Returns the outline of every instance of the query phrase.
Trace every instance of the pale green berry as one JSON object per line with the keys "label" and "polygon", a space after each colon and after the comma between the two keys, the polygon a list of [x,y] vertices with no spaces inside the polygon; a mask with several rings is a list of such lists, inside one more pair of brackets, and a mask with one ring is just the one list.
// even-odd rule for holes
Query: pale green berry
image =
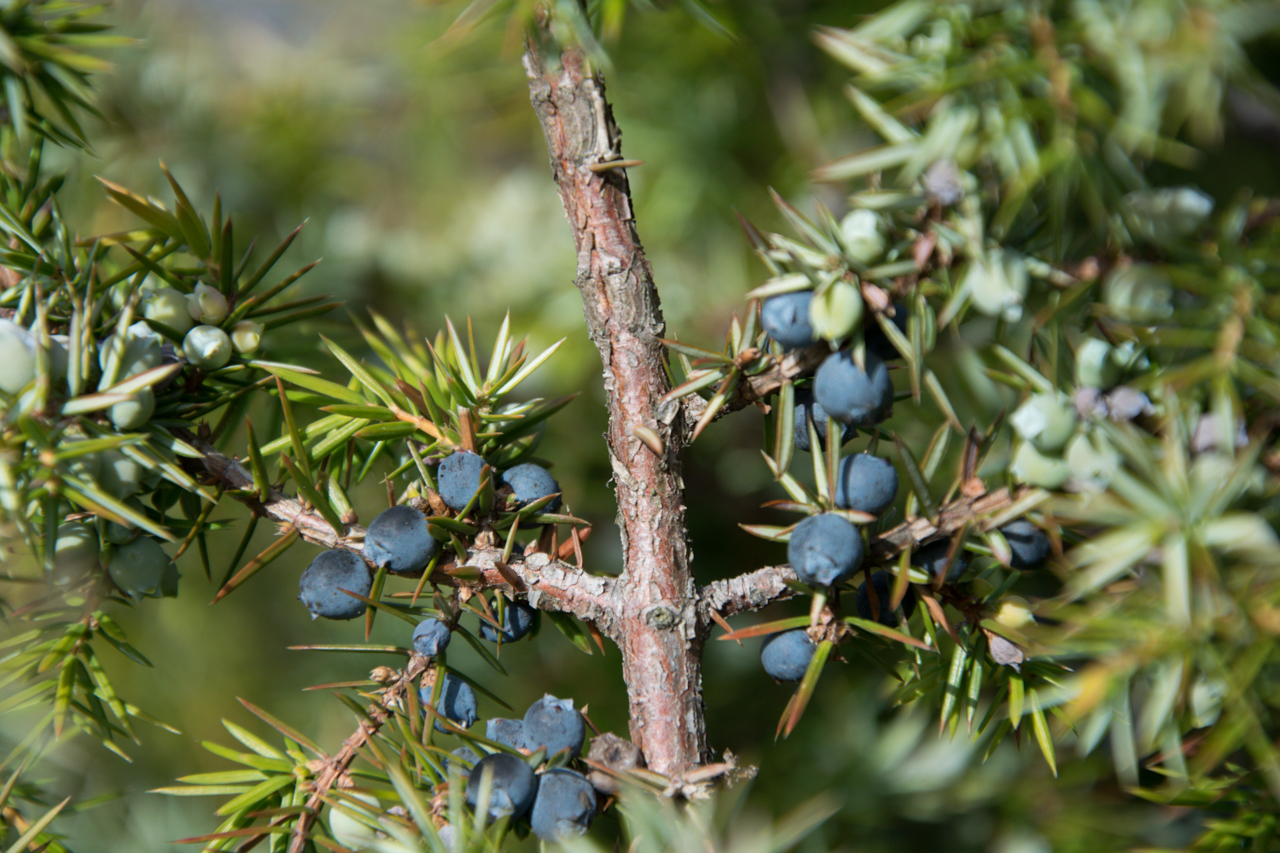
{"label": "pale green berry", "polygon": [[1074,488],[1081,491],[1100,492],[1105,490],[1120,467],[1120,456],[1099,436],[1091,436],[1081,433],[1073,437],[1067,445],[1065,459],[1070,470]]}
{"label": "pale green berry", "polygon": [[[335,806],[330,806],[329,827],[335,841],[341,846],[353,851],[367,850],[376,840],[376,831]],[[347,792],[347,796],[370,807],[375,814],[381,810],[376,797],[364,793]],[[357,810],[354,805],[343,802],[344,807]]]}
{"label": "pale green berry", "polygon": [[67,582],[80,578],[97,567],[99,554],[99,539],[93,525],[81,522],[65,522],[57,528],[54,550],[54,576],[57,581]]}
{"label": "pale green berry", "polygon": [[114,384],[145,371],[160,366],[163,359],[161,339],[145,321],[140,321],[128,327],[123,340],[118,340],[116,334],[109,335],[102,343],[99,352],[99,364],[104,374],[98,390],[104,390],[110,386],[106,384],[113,371],[113,365],[118,364],[120,369],[115,370]]}
{"label": "pale green berry", "polygon": [[1002,599],[999,609],[995,617],[996,621],[1008,628],[1019,629],[1035,621],[1030,604],[1023,597],[1012,595]]}
{"label": "pale green berry", "polygon": [[1043,455],[1029,442],[1024,441],[1019,444],[1010,470],[1019,481],[1047,489],[1058,489],[1065,483],[1071,473],[1068,464],[1062,459]]}
{"label": "pale green berry", "polygon": [[1075,377],[1077,385],[1081,387],[1092,387],[1107,390],[1117,384],[1122,377],[1122,369],[1112,356],[1112,347],[1106,341],[1092,337],[1084,340],[1075,351]]}
{"label": "pale green berry", "polygon": [[34,379],[36,367],[36,340],[30,332],[8,319],[0,319],[0,390],[11,396],[16,395]]}
{"label": "pale green berry", "polygon": [[176,598],[178,594],[178,590],[180,578],[180,574],[175,564],[171,561],[165,568],[161,578],[160,584],[157,593],[155,597],[168,598]]}
{"label": "pale green berry", "polygon": [[1173,288],[1167,275],[1155,265],[1143,263],[1135,263],[1128,266],[1115,268],[1107,277],[1102,286],[1103,300],[1114,315],[1129,322],[1148,323],[1166,319],[1172,315],[1173,309],[1172,304]]}
{"label": "pale green berry", "polygon": [[846,252],[850,259],[863,264],[867,264],[879,258],[884,249],[885,239],[880,230],[880,217],[871,210],[860,209],[851,211],[841,220],[840,227]]}
{"label": "pale green berry", "polygon": [[[101,470],[101,455],[97,453],[91,453],[68,457],[66,464],[71,476],[90,482],[99,482]],[[63,445],[65,449],[73,449],[76,444],[86,441],[84,438],[72,437]]]}
{"label": "pale green berry", "polygon": [[107,522],[104,528],[103,535],[104,540],[114,545],[122,545],[132,541],[139,535],[140,531],[136,526],[129,524],[122,524],[115,522]]}
{"label": "pale green berry", "polygon": [[[103,539],[111,544],[120,545],[130,542],[136,538],[141,531],[137,526],[129,522],[119,523],[112,521],[107,521],[103,528]],[[123,500],[124,504],[140,516],[146,516],[146,510],[140,499],[135,496]]]}
{"label": "pale green berry", "polygon": [[1213,725],[1218,719],[1231,686],[1223,679],[1201,674],[1197,675],[1192,682],[1188,695],[1190,716],[1189,724],[1197,728],[1205,728]]}
{"label": "pale green berry", "polygon": [[153,291],[143,299],[143,315],[149,319],[165,325],[180,334],[185,334],[194,323],[188,308],[187,295],[175,289],[166,287]]}
{"label": "pale green berry", "polygon": [[1056,452],[1063,447],[1074,432],[1077,419],[1074,407],[1065,396],[1057,393],[1041,393],[1030,396],[1010,417],[1010,423],[1022,438],[1034,444],[1037,449],[1046,453]]}
{"label": "pale green berry", "polygon": [[1212,198],[1201,191],[1188,187],[1166,187],[1152,190],[1138,191],[1129,194],[1122,199],[1122,206],[1126,215],[1126,223],[1137,237],[1163,244],[1174,242],[1192,234],[1204,223],[1213,210],[1214,202]]}
{"label": "pale green berry", "polygon": [[222,367],[230,360],[233,349],[231,341],[225,332],[215,326],[201,325],[190,330],[183,341],[183,351],[188,362],[202,370],[211,371]]}
{"label": "pale green berry", "polygon": [[147,536],[141,536],[131,542],[116,547],[108,564],[108,572],[112,580],[120,590],[135,598],[147,596],[158,597],[162,595],[162,584],[168,571],[173,568],[172,562],[156,540]]}
{"label": "pale green berry", "polygon": [[1204,495],[1219,493],[1236,472],[1237,460],[1231,455],[1217,450],[1213,450],[1196,456],[1190,467],[1189,478],[1193,488],[1193,493]]}
{"label": "pale green berry", "polygon": [[856,326],[860,325],[863,313],[863,301],[858,287],[850,282],[838,281],[831,284],[826,290],[815,293],[809,304],[809,316],[810,324],[816,336],[829,341],[837,341],[851,333]]}
{"label": "pale green berry", "polygon": [[234,325],[230,337],[235,350],[242,355],[247,355],[257,351],[261,344],[262,335],[264,328],[262,324],[247,320],[242,320]]}
{"label": "pale green berry", "polygon": [[51,335],[48,351],[48,362],[50,374],[56,382],[60,382],[66,377],[68,365],[68,352],[69,338],[65,335]]}
{"label": "pale green berry", "polygon": [[975,308],[987,316],[996,316],[1011,322],[1018,320],[1022,314],[1022,305],[1028,285],[1028,275],[1025,262],[1020,254],[1009,250],[995,249],[990,252],[987,258],[976,258],[970,264],[963,283]]}
{"label": "pale green berry", "polygon": [[100,488],[119,500],[123,500],[136,494],[141,490],[146,473],[140,465],[117,449],[108,449],[99,453],[96,467],[97,479]]}
{"label": "pale green berry", "polygon": [[108,410],[108,416],[114,426],[120,430],[133,430],[141,427],[148,422],[154,412],[156,402],[154,393],[151,388],[144,388],[134,393],[129,400],[112,405]]}
{"label": "pale green berry", "polygon": [[145,299],[146,294],[155,290],[161,286],[160,281],[153,276],[148,275],[140,284],[135,287],[130,279],[118,283],[110,290],[110,299],[113,308],[118,311],[126,305],[135,290],[140,291]]}
{"label": "pale green berry", "polygon": [[205,284],[198,284],[193,293],[186,297],[189,316],[194,320],[203,324],[213,324],[220,323],[228,315],[228,305],[225,296],[216,289]]}

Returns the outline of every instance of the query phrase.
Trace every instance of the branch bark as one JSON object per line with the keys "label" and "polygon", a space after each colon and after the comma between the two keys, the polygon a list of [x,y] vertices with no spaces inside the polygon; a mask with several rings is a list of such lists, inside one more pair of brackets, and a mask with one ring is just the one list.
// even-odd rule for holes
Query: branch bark
{"label": "branch bark", "polygon": [[[789,351],[774,360],[773,365],[760,374],[743,378],[714,417],[716,420],[758,402],[779,391],[786,382],[813,372],[832,351],[825,343],[810,347]],[[682,439],[686,445],[692,442],[692,430],[707,409],[707,401],[697,394],[691,394],[679,400],[684,412],[685,434]]]}
{"label": "branch bark", "polygon": [[[983,519],[982,530],[1003,522],[1010,509],[1017,506],[1019,515],[1033,508],[1040,501],[1048,497],[1048,492],[1028,487],[1004,488],[954,500],[940,507],[935,518],[915,517],[868,539],[868,561],[874,565],[893,563],[901,552],[942,536],[952,536],[977,519]],[[703,632],[709,632],[713,623],[711,612],[723,617],[760,610],[772,603],[792,597],[796,593],[786,584],[797,579],[789,565],[762,568],[736,577],[709,584],[699,592],[698,611]]]}
{"label": "branch bark", "polygon": [[[589,70],[584,55],[572,48],[560,53],[558,69],[550,69],[535,42],[528,41],[524,58],[533,107],[545,134],[554,176],[577,250],[577,286],[582,296],[589,333],[602,358],[609,413],[608,445],[614,476],[625,568],[614,587],[612,604],[619,623],[624,678],[628,690],[632,738],[654,771],[677,776],[707,757],[701,678],[696,593],[689,563],[680,463],[686,432],[680,405],[659,406],[670,387],[661,337],[664,327],[657,290],[634,224],[625,169],[608,166],[621,160],[620,138],[600,77]],[[635,436],[636,428],[648,428],[662,437],[663,453],[659,456]]]}
{"label": "branch bark", "polygon": [[393,709],[402,703],[406,692],[415,688],[414,682],[427,670],[426,659],[415,654],[395,683],[389,686],[378,701],[369,706],[367,719],[359,721],[356,731],[345,740],[337,754],[323,759],[305,806],[295,825],[289,849],[290,853],[301,853],[306,849],[310,830],[320,812],[325,796],[349,770],[361,748],[371,741],[384,724],[393,716]]}
{"label": "branch bark", "polygon": [[[614,579],[590,574],[579,567],[541,553],[512,558],[512,563],[502,563],[502,550],[494,548],[474,548],[469,551],[463,565],[480,570],[482,579],[472,585],[482,588],[497,588],[528,595],[533,606],[568,613],[593,624],[606,636],[616,640],[618,628],[611,609]],[[305,541],[329,549],[346,549],[363,556],[364,528],[354,524],[346,525],[341,536],[317,513],[300,500],[274,490],[266,502],[242,494],[235,496],[256,512],[297,530]],[[209,442],[194,440],[193,444],[204,454],[202,461],[207,472],[230,490],[254,491],[253,475],[237,460],[218,451]],[[457,564],[452,562],[437,566],[430,578],[431,583],[454,587],[469,584],[449,573]],[[519,580],[518,586],[512,584],[510,578]],[[419,572],[408,576],[421,577]]]}

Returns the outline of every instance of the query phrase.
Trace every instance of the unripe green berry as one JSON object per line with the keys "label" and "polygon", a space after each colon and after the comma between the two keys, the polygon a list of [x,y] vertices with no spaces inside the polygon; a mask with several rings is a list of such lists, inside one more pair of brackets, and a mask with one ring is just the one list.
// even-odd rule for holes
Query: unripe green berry
{"label": "unripe green berry", "polygon": [[98,460],[94,471],[99,487],[118,499],[123,500],[142,491],[142,482],[146,473],[139,464],[119,450],[109,449],[98,454]]}
{"label": "unripe green berry", "polygon": [[1112,346],[1105,341],[1097,338],[1086,338],[1075,351],[1075,377],[1077,385],[1081,387],[1091,387],[1107,390],[1117,384],[1122,377],[1121,367],[1112,357]]}
{"label": "unripe green berry", "polygon": [[36,342],[34,336],[27,330],[8,319],[0,319],[0,390],[9,395],[16,395],[35,377],[36,361]]}
{"label": "unripe green berry", "polygon": [[1103,284],[1102,293],[1106,304],[1118,318],[1131,322],[1152,322],[1168,318],[1173,310],[1171,302],[1173,291],[1169,278],[1155,265],[1143,263],[1136,263],[1129,266],[1116,268],[1108,276]]}
{"label": "unripe green berry", "polygon": [[188,362],[204,371],[216,370],[222,367],[230,360],[233,349],[231,341],[227,334],[217,327],[208,325],[200,325],[190,330],[183,341],[183,352]]}
{"label": "unripe green berry", "polygon": [[188,314],[193,320],[205,324],[216,324],[225,319],[228,313],[228,303],[222,293],[206,284],[199,284],[191,295],[186,297]]}
{"label": "unripe green berry", "polygon": [[234,325],[230,337],[235,350],[242,355],[247,355],[255,352],[260,348],[264,325],[248,320],[242,320]]}
{"label": "unripe green berry", "polygon": [[58,526],[54,548],[54,578],[60,581],[71,581],[83,576],[97,567],[100,547],[98,535],[91,524],[80,522],[66,522]]}
{"label": "unripe green berry", "polygon": [[1022,482],[1047,489],[1058,489],[1065,483],[1070,474],[1070,468],[1063,459],[1042,455],[1030,442],[1023,441],[1019,446],[1015,454],[1011,470],[1015,477]]}
{"label": "unripe green berry", "polygon": [[845,337],[861,323],[864,308],[861,294],[857,286],[847,281],[838,281],[831,284],[826,290],[815,293],[809,304],[809,321],[815,335],[827,341],[837,341]]}
{"label": "unripe green berry", "polygon": [[[341,810],[336,806],[330,806],[329,826],[334,839],[342,847],[355,851],[365,850],[376,842],[377,835],[375,830]],[[380,811],[378,799],[372,795],[360,793],[346,793],[347,796],[370,807],[370,810],[376,813]],[[355,806],[343,802],[345,807],[355,810]]]}
{"label": "unripe green berry", "polygon": [[1077,417],[1074,407],[1065,396],[1055,393],[1041,393],[1030,396],[1010,417],[1010,423],[1022,438],[1032,443],[1040,452],[1051,453],[1060,450],[1074,433]]}
{"label": "unripe green berry", "polygon": [[1000,607],[995,618],[997,622],[1009,628],[1019,629],[1035,621],[1030,604],[1024,598],[1014,595],[1004,597],[1001,602]]}
{"label": "unripe green berry", "polygon": [[67,347],[70,339],[65,335],[51,335],[48,353],[48,363],[50,373],[54,381],[60,383],[66,378],[68,363],[68,356]]}
{"label": "unripe green berry", "polygon": [[[128,522],[120,523],[108,520],[103,526],[103,540],[115,545],[122,545],[132,541],[138,537],[140,530],[134,525]],[[140,515],[145,515],[146,511],[141,501],[135,496],[124,500],[125,505]]]}
{"label": "unripe green berry", "polygon": [[188,296],[175,289],[165,287],[153,291],[143,299],[143,316],[169,327],[180,334],[184,334],[193,326],[193,319],[188,309]]}
{"label": "unripe green berry", "polygon": [[[124,592],[134,598],[149,597],[160,597],[169,593],[170,588],[176,593],[176,569],[157,541],[147,536],[141,536],[131,542],[116,547],[108,566],[108,572],[113,582]],[[175,576],[167,577],[171,573]]]}
{"label": "unripe green berry", "polygon": [[159,366],[163,360],[161,339],[145,321],[140,321],[128,327],[122,341],[114,333],[103,340],[99,353],[99,364],[104,374],[98,390],[104,390],[114,384],[142,372]]}
{"label": "unripe green berry", "polygon": [[115,427],[120,430],[135,430],[146,424],[154,412],[156,402],[154,393],[151,388],[144,388],[134,393],[130,399],[112,406],[108,410],[108,416]]}
{"label": "unripe green berry", "polygon": [[1021,255],[1010,250],[997,249],[990,252],[988,257],[974,259],[970,264],[963,283],[975,308],[983,314],[1000,317],[1010,322],[1018,320],[1022,313],[1022,304],[1028,285],[1028,275],[1025,262]]}
{"label": "unripe green berry", "polygon": [[840,229],[847,255],[850,259],[863,264],[868,264],[880,257],[884,249],[885,239],[880,230],[880,217],[874,211],[863,209],[850,211],[841,221]]}

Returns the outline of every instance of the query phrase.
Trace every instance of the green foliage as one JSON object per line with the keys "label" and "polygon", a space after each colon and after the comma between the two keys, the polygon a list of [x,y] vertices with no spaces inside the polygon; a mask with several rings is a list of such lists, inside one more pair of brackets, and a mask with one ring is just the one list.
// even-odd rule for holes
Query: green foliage
{"label": "green foliage", "polygon": [[[1241,194],[1210,218],[1213,199],[1188,187],[1153,187],[1145,176],[1157,160],[1187,165],[1222,132],[1219,99],[1226,86],[1265,87],[1244,61],[1243,41],[1276,24],[1271,12],[1252,5],[932,3],[905,1],[851,30],[822,30],[818,44],[857,73],[847,90],[855,110],[886,142],[818,169],[821,181],[858,180],[842,220],[821,207],[811,220],[778,200],[797,236],[756,235],[756,248],[773,277],[753,297],[812,289],[814,331],[860,353],[862,329],[824,334],[836,289],[869,302],[873,322],[900,354],[909,378],[911,413],[870,429],[869,453],[892,439],[918,508],[930,519],[961,490],[1027,483],[1049,488],[959,524],[953,545],[982,557],[967,574],[943,584],[900,561],[895,603],[909,583],[929,587],[946,608],[922,608],[925,643],[906,661],[880,661],[899,681],[895,701],[933,703],[953,737],[960,722],[991,751],[1029,716],[1035,740],[1056,775],[1063,759],[1055,741],[1087,756],[1108,732],[1116,775],[1125,786],[1162,802],[1213,803],[1233,813],[1232,821],[1216,822],[1194,849],[1215,849],[1228,838],[1264,845],[1273,830],[1226,790],[1240,784],[1266,784],[1272,809],[1280,788],[1269,665],[1275,654],[1270,605],[1280,594],[1269,413],[1275,407],[1277,227],[1270,203]],[[1025,626],[1004,617],[1008,594],[1025,586],[997,527],[1035,508],[1037,520],[1061,541],[1060,593],[1040,598]],[[773,423],[771,471],[795,504],[773,503],[808,513],[826,510],[840,441],[813,455],[812,488],[787,473],[794,401],[785,387]],[[767,336],[741,342],[731,334],[731,346],[686,365],[685,395],[715,385],[708,409],[720,408],[742,382],[732,364],[748,346],[769,352]],[[945,358],[972,364],[968,387],[989,400],[964,428],[935,367]],[[949,431],[969,438],[953,479],[938,478]],[[1056,394],[1065,431],[1047,447],[1040,437]],[[814,597],[811,633],[825,636],[829,596]],[[911,453],[912,435],[939,424],[919,466]],[[1102,375],[1087,365],[1098,345],[1118,366]],[[848,622],[901,643],[913,638],[849,617]],[[890,301],[909,312],[904,334],[885,315]],[[1001,410],[1012,399],[992,382],[1014,389],[1024,405],[1006,420]],[[1165,776],[1155,790],[1140,789],[1140,767]],[[749,525],[756,535],[784,540],[790,528]],[[757,375],[785,364],[776,353],[752,364]],[[1249,774],[1226,762],[1243,752],[1253,761]],[[1116,387],[1141,405],[1125,411]],[[808,699],[808,676],[792,703]],[[845,639],[859,647],[868,635],[854,632]],[[895,543],[886,524],[870,529]]]}
{"label": "green foliage", "polygon": [[[1247,42],[1280,26],[1273,8],[1253,3],[945,3],[905,0],[849,28],[820,28],[817,44],[849,71],[847,118],[881,140],[820,167],[814,177],[838,191],[808,214],[774,194],[785,235],[743,224],[768,278],[748,293],[719,350],[670,338],[675,386],[663,405],[686,405],[694,436],[753,402],[767,409],[762,461],[783,495],[764,508],[799,514],[836,513],[860,528],[870,555],[857,576],[829,590],[786,584],[809,609],[725,630],[729,641],[806,627],[818,649],[777,723],[778,736],[801,737],[844,660],[869,660],[903,742],[925,743],[924,711],[966,768],[1026,744],[1063,792],[1106,758],[1126,800],[1198,809],[1190,850],[1270,849],[1280,788],[1275,666],[1280,620],[1275,414],[1280,398],[1280,207],[1247,192],[1216,199],[1173,178],[1222,138],[1225,92],[1276,97],[1248,60]],[[203,212],[162,165],[172,204],[101,181],[133,227],[86,239],[64,217],[53,147],[89,148],[77,114],[94,114],[88,76],[107,67],[87,51],[118,44],[80,3],[27,2],[0,11],[0,63],[8,111],[0,127],[0,298],[7,372],[0,393],[0,535],[5,539],[0,711],[33,720],[1,760],[7,849],[66,850],[49,826],[65,807],[31,771],[56,746],[82,733],[123,758],[143,743],[134,722],[162,724],[121,693],[107,655],[150,666],[113,615],[178,593],[177,559],[196,560],[221,601],[302,541],[360,551],[359,508],[371,487],[423,513],[442,550],[408,591],[375,571],[363,642],[311,643],[294,648],[391,660],[364,677],[327,683],[358,728],[335,754],[305,730],[241,699],[283,742],[268,742],[229,719],[222,722],[239,747],[202,743],[234,768],[183,775],[160,794],[220,797],[215,831],[183,840],[211,850],[311,848],[497,850],[526,832],[468,807],[452,739],[478,753],[517,752],[535,769],[566,766],[567,755],[524,754],[448,722],[440,705],[446,672],[507,709],[501,693],[456,666],[371,637],[378,613],[398,623],[440,618],[494,674],[509,674],[510,653],[491,649],[461,619],[500,627],[512,601],[512,555],[579,561],[589,524],[569,511],[508,501],[497,474],[536,456],[548,421],[573,398],[523,397],[563,339],[533,356],[505,317],[485,361],[470,320],[426,338],[375,311],[312,334],[338,303],[294,289],[313,263],[282,276],[276,269],[301,227],[263,258],[235,234],[218,198]],[[574,760],[625,785],[614,813],[633,849],[789,849],[839,808],[820,801],[756,834],[724,830],[728,800],[681,805],[737,771],[730,757],[684,779]],[[895,365],[894,413],[843,446],[808,423],[809,463],[795,452],[796,394],[831,350],[847,349],[861,366],[875,346]],[[904,487],[894,509],[881,517],[835,505],[840,463],[853,449],[891,459]],[[582,45],[601,67],[618,46],[629,3],[551,4],[551,42]],[[761,301],[810,291],[814,345],[786,352],[760,328]],[[481,456],[482,486],[460,512],[437,494],[437,464],[459,450]],[[1006,524],[1023,517],[1048,534],[1052,553],[1044,569],[1018,568]],[[849,606],[877,567],[893,578],[877,617],[914,596],[922,605],[888,625]],[[500,10],[519,28],[535,19],[529,4],[473,2],[455,22],[455,37]],[[286,335],[322,340],[328,367],[266,358]],[[606,650],[597,627],[551,609],[548,620],[581,651]],[[209,535],[230,529],[233,501],[253,513],[215,573]],[[746,519],[743,530],[770,543],[787,543],[795,526]],[[866,771],[892,781],[906,778],[904,747]],[[281,535],[259,552],[249,550],[262,517],[284,523]],[[934,542],[948,553],[939,575],[912,562]],[[660,457],[662,437],[634,425],[631,433]],[[692,1],[683,5],[709,27],[718,22]]]}

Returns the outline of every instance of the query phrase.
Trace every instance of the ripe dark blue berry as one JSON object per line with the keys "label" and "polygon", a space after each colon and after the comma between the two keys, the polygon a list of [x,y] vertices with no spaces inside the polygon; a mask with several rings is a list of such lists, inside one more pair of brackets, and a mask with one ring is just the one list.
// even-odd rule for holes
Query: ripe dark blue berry
{"label": "ripe dark blue berry", "polygon": [[548,694],[530,706],[524,717],[524,747],[531,751],[546,748],[548,757],[568,748],[571,759],[579,754],[585,738],[585,723],[580,713],[575,710],[572,699],[559,699]]}
{"label": "ripe dark blue berry", "polygon": [[[436,711],[439,715],[464,728],[468,728],[478,720],[478,709],[476,697],[473,688],[466,682],[450,673],[446,673],[444,679]],[[419,691],[419,698],[424,707],[432,702],[433,685],[423,685]],[[445,728],[437,720],[435,727],[437,731],[446,732]]]}
{"label": "ripe dark blue berry", "polygon": [[504,608],[501,633],[488,622],[482,621],[479,630],[480,637],[490,642],[498,642],[500,636],[503,643],[515,642],[527,635],[537,623],[538,611],[526,603],[518,601],[508,601]]}
{"label": "ripe dark blue berry", "polygon": [[[864,331],[864,340],[867,351],[872,352],[885,361],[901,359],[902,355],[890,340],[876,319],[869,316]],[[907,317],[908,313],[906,307],[895,303],[895,313],[891,320],[898,329],[905,337],[907,330]]]}
{"label": "ripe dark blue berry", "polygon": [[422,513],[412,507],[400,505],[392,507],[382,512],[369,524],[364,541],[364,555],[377,566],[395,572],[412,572],[424,569],[439,548],[439,543],[429,533],[426,519]]}
{"label": "ripe dark blue berry", "polygon": [[761,649],[761,662],[767,674],[779,681],[798,681],[802,679],[816,651],[817,647],[804,628],[800,628],[770,635],[766,637]]}
{"label": "ripe dark blue berry", "polygon": [[484,461],[479,455],[461,450],[445,458],[437,468],[437,484],[440,496],[448,507],[459,512],[466,507],[479,488]]}
{"label": "ripe dark blue berry", "polygon": [[865,548],[861,534],[857,527],[838,515],[826,513],[808,517],[793,530],[788,545],[788,559],[800,582],[813,586],[830,586],[852,577],[863,561]]}
{"label": "ripe dark blue berry", "polygon": [[1038,568],[1049,556],[1051,549],[1049,537],[1045,532],[1026,519],[1016,519],[1000,529],[1010,547],[1010,568],[1021,570]]}
{"label": "ripe dark blue berry", "polygon": [[865,453],[860,453],[841,459],[833,500],[838,507],[866,512],[877,515],[881,514],[891,506],[897,494],[899,482],[896,470],[888,460]]}
{"label": "ripe dark blue berry", "polygon": [[500,718],[492,718],[486,721],[486,738],[490,740],[515,749],[519,749],[523,746],[524,734],[523,721],[518,719]]}
{"label": "ripe dark blue berry", "polygon": [[[468,774],[475,763],[479,761],[479,757],[474,751],[469,748],[464,746],[452,751],[451,755],[457,758],[463,775]],[[443,760],[446,773],[454,762],[447,758]]]}
{"label": "ripe dark blue berry", "polygon": [[893,389],[887,367],[879,356],[871,352],[865,352],[865,370],[854,362],[850,351],[845,350],[828,356],[816,371],[813,389],[814,398],[831,417],[842,422],[859,425],[869,425],[879,422],[888,416],[893,403]]}
{"label": "ripe dark blue berry", "polygon": [[558,495],[561,490],[559,484],[546,469],[534,463],[525,463],[515,466],[501,473],[499,477],[499,484],[510,487],[512,491],[512,500],[521,507],[552,494],[558,494],[544,508],[544,512],[553,512],[561,506],[561,499]]}
{"label": "ripe dark blue berry", "polygon": [[373,580],[364,561],[351,551],[335,549],[323,552],[317,556],[301,576],[299,598],[312,614],[312,618],[321,617],[338,620],[349,620],[365,613],[366,603],[342,591],[347,590],[368,597]]}
{"label": "ripe dark blue berry", "polygon": [[[949,539],[942,539],[925,545],[913,552],[911,559],[911,563],[925,571],[930,577],[935,578],[941,577],[943,571],[947,569],[947,558],[951,543]],[[946,580],[951,581],[960,576],[967,569],[969,562],[966,553],[962,548],[955,556],[946,575]]]}
{"label": "ripe dark blue berry", "polygon": [[855,606],[859,616],[864,619],[877,621],[884,626],[898,628],[898,613],[909,619],[917,605],[914,592],[909,586],[897,611],[890,611],[889,606],[891,599],[894,578],[890,573],[882,571],[871,574],[871,585],[875,589],[879,617],[874,616],[868,586],[865,582],[859,589],[855,601]]}
{"label": "ripe dark blue berry", "polygon": [[809,308],[813,295],[812,291],[805,290],[773,296],[765,300],[761,307],[761,324],[768,336],[787,349],[809,346],[815,342],[814,332],[809,317]]}
{"label": "ripe dark blue berry", "polygon": [[530,824],[533,831],[541,840],[548,841],[579,836],[585,833],[590,826],[596,812],[597,802],[595,791],[590,782],[580,774],[564,768],[557,768],[545,772],[541,777],[530,815]]}
{"label": "ripe dark blue berry", "polygon": [[466,799],[469,806],[474,809],[478,808],[479,791],[485,773],[491,774],[491,785],[487,808],[489,819],[496,820],[509,816],[515,819],[522,817],[532,806],[538,785],[538,778],[522,759],[509,753],[494,753],[481,758],[472,769],[468,777],[466,789]]}
{"label": "ripe dark blue berry", "polygon": [[451,637],[451,633],[447,625],[437,619],[431,618],[422,621],[415,627],[412,638],[413,648],[420,654],[428,656],[434,656],[445,650],[449,644]]}
{"label": "ripe dark blue berry", "polygon": [[[807,388],[797,388],[795,392],[795,419],[794,428],[796,449],[806,452],[811,451],[808,424],[812,422],[821,441],[824,445],[827,440],[829,425],[829,417],[825,410],[814,401],[812,390]],[[856,429],[848,424],[842,426],[842,444],[856,436]]]}

